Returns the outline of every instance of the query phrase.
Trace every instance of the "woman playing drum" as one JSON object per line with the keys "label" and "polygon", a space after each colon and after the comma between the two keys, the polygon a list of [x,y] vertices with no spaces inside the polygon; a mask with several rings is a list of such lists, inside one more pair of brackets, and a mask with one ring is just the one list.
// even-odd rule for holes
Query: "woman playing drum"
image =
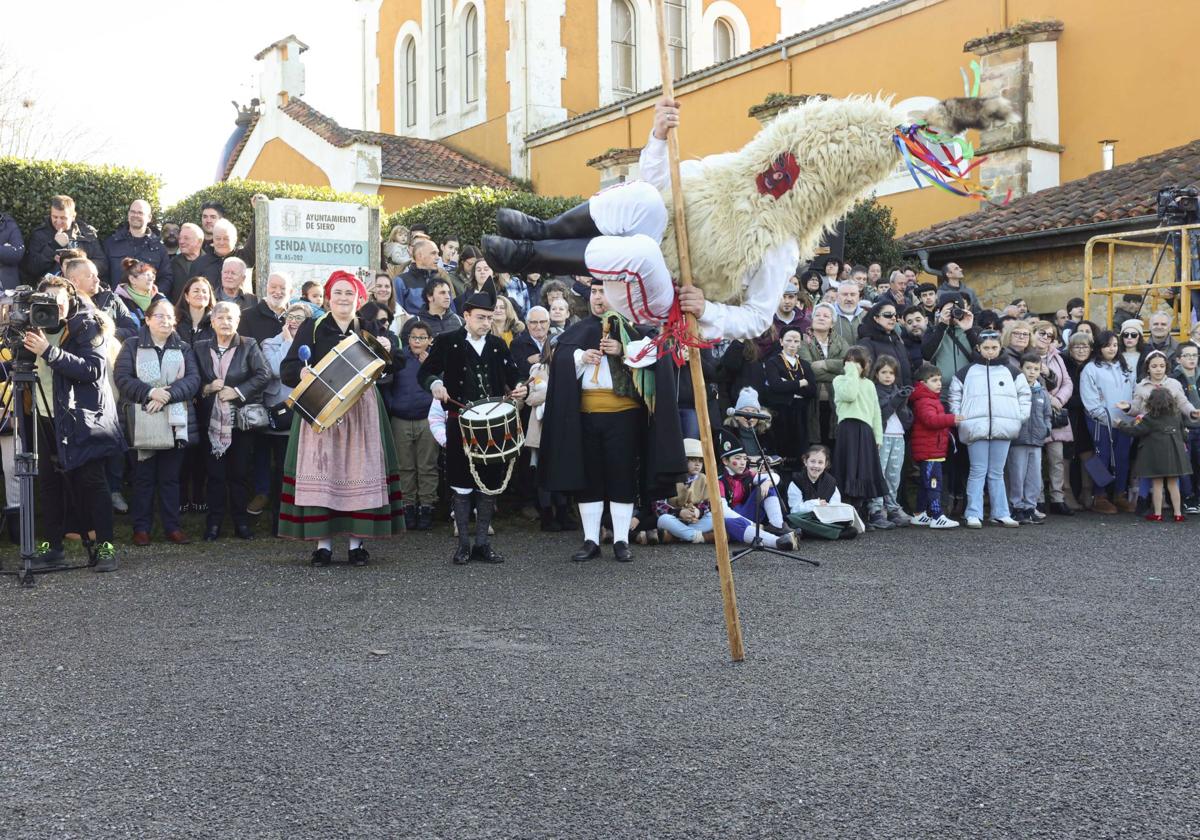
{"label": "woman playing drum", "polygon": [[[394,536],[404,529],[403,506],[394,444],[381,402],[374,386],[368,387],[337,424],[320,434],[299,418],[293,424],[285,460],[279,520],[279,536],[319,542],[310,562],[320,567],[332,562],[332,537],[343,533],[349,535],[349,563],[364,566],[369,558],[362,539]],[[390,365],[403,366],[404,362],[379,324],[361,322],[354,313],[368,296],[360,279],[345,271],[334,271],[325,286],[326,315],[302,323],[279,370],[283,385],[293,387],[314,376],[303,357],[314,367],[345,338],[353,334],[379,335],[375,340],[388,351]]]}

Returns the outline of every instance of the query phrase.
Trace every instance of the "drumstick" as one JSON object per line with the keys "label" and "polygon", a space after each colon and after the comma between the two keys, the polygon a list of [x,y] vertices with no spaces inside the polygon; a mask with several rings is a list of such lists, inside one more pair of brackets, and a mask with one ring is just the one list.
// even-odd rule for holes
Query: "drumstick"
{"label": "drumstick", "polygon": [[[606,317],[602,322],[602,343],[609,335],[611,321]],[[593,384],[597,384],[600,372],[600,364],[599,360],[596,364],[594,372],[591,380]]]}

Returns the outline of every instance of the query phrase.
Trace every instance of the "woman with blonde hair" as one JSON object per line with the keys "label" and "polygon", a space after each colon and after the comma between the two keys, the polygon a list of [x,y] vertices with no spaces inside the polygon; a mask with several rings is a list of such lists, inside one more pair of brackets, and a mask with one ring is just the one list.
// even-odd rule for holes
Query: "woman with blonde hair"
{"label": "woman with blonde hair", "polygon": [[493,315],[492,333],[504,340],[507,345],[511,346],[514,337],[525,330],[524,323],[517,318],[515,306],[507,296],[499,295],[496,300],[496,304]]}

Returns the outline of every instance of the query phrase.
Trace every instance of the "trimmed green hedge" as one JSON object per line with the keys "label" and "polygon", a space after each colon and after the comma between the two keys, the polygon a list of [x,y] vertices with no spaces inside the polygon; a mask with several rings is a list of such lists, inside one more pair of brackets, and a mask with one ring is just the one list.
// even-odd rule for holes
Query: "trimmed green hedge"
{"label": "trimmed green hedge", "polygon": [[481,187],[467,187],[391,214],[383,228],[386,238],[397,224],[411,225],[419,223],[427,224],[431,237],[439,243],[449,236],[459,236],[461,244],[478,244],[484,234],[495,232],[495,216],[498,208],[510,207],[543,219],[550,218],[584,201],[581,197],[556,197],[539,195],[529,192]]}
{"label": "trimmed green hedge", "polygon": [[368,206],[382,206],[382,196],[337,191],[329,187],[234,179],[208,186],[192,194],[166,210],[163,218],[181,223],[190,221],[199,224],[202,204],[212,201],[218,202],[225,208],[226,217],[236,226],[240,240],[245,241],[253,224],[253,213],[251,201],[254,195],[261,193],[270,198],[285,198],[356,203]]}
{"label": "trimmed green hedge", "polygon": [[26,236],[48,219],[49,197],[58,194],[70,195],[75,201],[78,217],[96,228],[102,240],[127,221],[128,207],[133,199],[142,198],[149,202],[157,219],[160,210],[159,193],[162,181],[158,176],[140,170],[121,167],[3,157],[0,161],[0,209],[11,213]]}

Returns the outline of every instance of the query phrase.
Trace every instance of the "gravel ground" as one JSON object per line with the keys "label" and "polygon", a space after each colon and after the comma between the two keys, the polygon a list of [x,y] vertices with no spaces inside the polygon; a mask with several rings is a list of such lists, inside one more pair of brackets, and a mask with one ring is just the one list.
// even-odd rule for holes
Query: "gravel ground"
{"label": "gravel ground", "polygon": [[366,568],[309,569],[303,547],[273,540],[127,550],[116,575],[79,571],[43,577],[31,592],[0,578],[0,836],[6,838],[641,837],[1016,837],[1200,837],[1197,748],[1199,519],[1180,526],[1082,515],[1037,527],[932,533],[910,529],[848,542],[804,544],[820,569],[762,555],[735,568],[747,650],[745,663],[729,662],[711,546],[636,547],[634,564],[566,562],[579,535],[542,535],[515,521],[503,522],[496,543],[510,560],[500,567],[452,567],[446,530],[369,546],[378,561]]}

